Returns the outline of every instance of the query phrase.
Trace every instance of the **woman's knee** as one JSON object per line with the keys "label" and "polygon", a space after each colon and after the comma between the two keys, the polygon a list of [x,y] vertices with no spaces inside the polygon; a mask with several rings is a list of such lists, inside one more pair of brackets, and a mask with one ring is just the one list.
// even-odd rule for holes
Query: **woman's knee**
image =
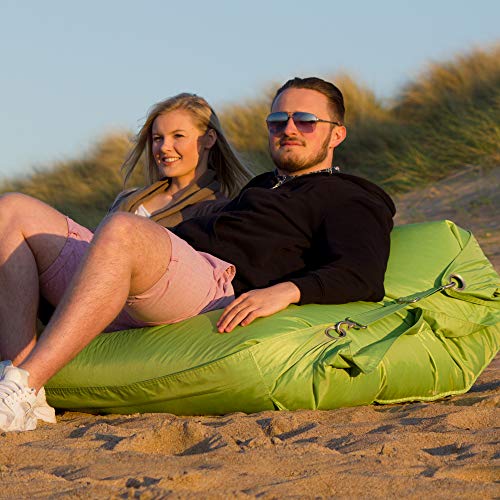
{"label": "woman's knee", "polygon": [[0,217],[3,218],[11,214],[19,214],[26,213],[26,209],[36,201],[35,199],[27,195],[20,193],[14,192],[11,192],[0,195]]}
{"label": "woman's knee", "polygon": [[27,195],[19,193],[7,193],[0,196],[0,223],[5,230],[6,226],[12,230],[19,229],[27,239],[33,235],[45,233],[67,236],[67,223],[66,216],[56,210],[45,203],[37,199]]}
{"label": "woman's knee", "polygon": [[2,234],[6,231],[14,231],[19,230],[24,234],[28,219],[27,218],[28,216],[33,218],[33,214],[38,214],[39,212],[34,204],[36,200],[29,196],[20,193],[13,192],[0,195],[0,226],[2,229]]}

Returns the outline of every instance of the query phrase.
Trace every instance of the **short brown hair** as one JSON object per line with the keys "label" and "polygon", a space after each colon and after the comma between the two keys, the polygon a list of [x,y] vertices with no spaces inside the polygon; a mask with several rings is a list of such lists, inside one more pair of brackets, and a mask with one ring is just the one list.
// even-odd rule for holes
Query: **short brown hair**
{"label": "short brown hair", "polygon": [[334,119],[340,123],[344,122],[345,109],[343,95],[339,88],[333,84],[320,78],[314,77],[301,78],[297,77],[289,80],[281,87],[277,91],[271,105],[272,106],[280,94],[284,91],[290,88],[305,89],[314,90],[324,95],[327,99]]}

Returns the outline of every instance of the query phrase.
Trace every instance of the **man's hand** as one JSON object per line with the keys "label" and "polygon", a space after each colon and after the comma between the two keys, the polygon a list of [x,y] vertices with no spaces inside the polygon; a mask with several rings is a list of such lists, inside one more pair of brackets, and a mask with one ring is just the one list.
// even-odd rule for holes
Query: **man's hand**
{"label": "man's hand", "polygon": [[219,332],[230,332],[238,325],[245,326],[251,323],[254,319],[271,315],[285,308],[292,303],[297,303],[300,299],[300,291],[294,283],[290,282],[286,282],[262,289],[252,290],[241,295],[225,308],[217,324]]}

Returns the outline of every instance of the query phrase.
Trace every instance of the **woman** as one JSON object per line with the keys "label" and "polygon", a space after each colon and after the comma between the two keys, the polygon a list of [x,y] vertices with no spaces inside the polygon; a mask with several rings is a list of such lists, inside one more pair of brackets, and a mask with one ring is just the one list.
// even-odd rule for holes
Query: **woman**
{"label": "woman", "polygon": [[[111,211],[122,210],[149,217],[163,226],[170,227],[187,218],[208,213],[237,191],[251,177],[236,157],[224,136],[217,116],[205,100],[193,94],[181,94],[154,105],[137,137],[136,144],[122,166],[126,182],[139,163],[141,156],[145,157],[147,187],[121,193],[115,201]],[[15,366],[21,362],[32,349],[36,340],[36,321],[40,296],[54,307],[59,303],[93,238],[92,232],[41,201],[19,193],[10,193],[0,197],[0,282],[20,285],[4,288],[0,302],[0,359],[12,359]],[[105,331],[145,326],[143,322],[131,317],[124,309]],[[54,410],[47,406],[43,389],[38,394],[34,413],[36,417],[51,422],[55,421]],[[0,362],[0,380],[4,370],[11,362]],[[7,332],[17,332],[13,338]]]}
{"label": "woman", "polygon": [[207,214],[237,192],[250,178],[249,173],[237,158],[225,137],[216,114],[204,99],[193,94],[183,93],[155,104],[137,136],[136,144],[122,166],[126,183],[138,165],[140,158],[144,155],[147,188],[122,191],[111,206],[110,212],[121,210],[146,216],[166,227],[171,227],[186,219],[199,215]]}
{"label": "woman", "polygon": [[[151,110],[137,136],[136,144],[122,166],[126,182],[137,167],[142,156],[145,160],[146,187],[120,193],[110,211],[126,211],[149,217],[165,227],[171,227],[188,218],[208,213],[224,203],[228,196],[233,195],[250,176],[238,159],[225,138],[216,114],[204,99],[196,95],[183,93],[156,104]],[[44,321],[50,313],[50,307],[58,304],[92,239],[93,233],[56,210],[36,199],[21,194],[11,193],[0,197],[0,275],[16,266],[17,256],[29,251],[34,253],[29,272],[33,287],[10,305],[4,299],[0,305],[0,316],[4,325],[8,324],[17,331],[33,331],[39,300],[38,288],[42,299],[41,317]],[[108,331],[140,326],[124,312],[108,327]],[[26,323],[10,325],[9,307],[16,307],[20,304],[26,309]],[[4,359],[7,353],[0,352]]]}
{"label": "woman", "polygon": [[[158,103],[152,107],[142,127],[136,137],[136,143],[121,167],[125,185],[144,157],[146,187],[126,190],[119,194],[108,212],[125,211],[148,217],[165,227],[172,227],[189,218],[210,213],[226,203],[250,178],[248,171],[239,161],[224,135],[217,115],[204,99],[194,94],[182,93]],[[60,251],[64,255],[69,254],[61,271],[59,267],[61,259],[57,259],[40,277],[40,304],[38,314],[43,323],[47,323],[53,311],[53,306],[57,305],[93,235],[90,231],[67,218],[69,241]],[[122,322],[119,317],[108,329],[113,330],[136,326],[135,322],[130,323],[126,316]],[[36,200],[26,199],[23,203],[24,209],[29,210]],[[57,212],[57,218],[66,218]],[[56,268],[56,276],[51,276]]]}

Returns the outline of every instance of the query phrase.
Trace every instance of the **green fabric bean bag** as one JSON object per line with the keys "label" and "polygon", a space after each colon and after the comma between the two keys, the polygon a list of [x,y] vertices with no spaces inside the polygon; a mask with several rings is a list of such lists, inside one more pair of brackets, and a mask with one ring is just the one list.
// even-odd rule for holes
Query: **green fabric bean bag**
{"label": "green fabric bean bag", "polygon": [[[221,311],[214,311],[174,325],[102,334],[46,384],[47,402],[58,408],[107,413],[166,412],[182,415],[220,414],[239,411],[250,412],[277,409],[328,409],[374,403],[393,403],[416,400],[429,401],[467,391],[498,351],[500,342],[500,279],[471,234],[446,221],[398,226],[393,230],[391,254],[385,282],[387,296],[382,303],[359,302],[341,305],[291,306],[285,310],[227,334],[218,334],[215,325]],[[455,288],[446,288],[418,301],[400,304],[395,299],[446,285],[452,272],[461,276],[451,281]],[[347,318],[369,325],[364,329],[348,328],[349,324],[341,324],[338,332],[330,327]],[[466,286],[462,291],[457,289],[464,281]]]}

